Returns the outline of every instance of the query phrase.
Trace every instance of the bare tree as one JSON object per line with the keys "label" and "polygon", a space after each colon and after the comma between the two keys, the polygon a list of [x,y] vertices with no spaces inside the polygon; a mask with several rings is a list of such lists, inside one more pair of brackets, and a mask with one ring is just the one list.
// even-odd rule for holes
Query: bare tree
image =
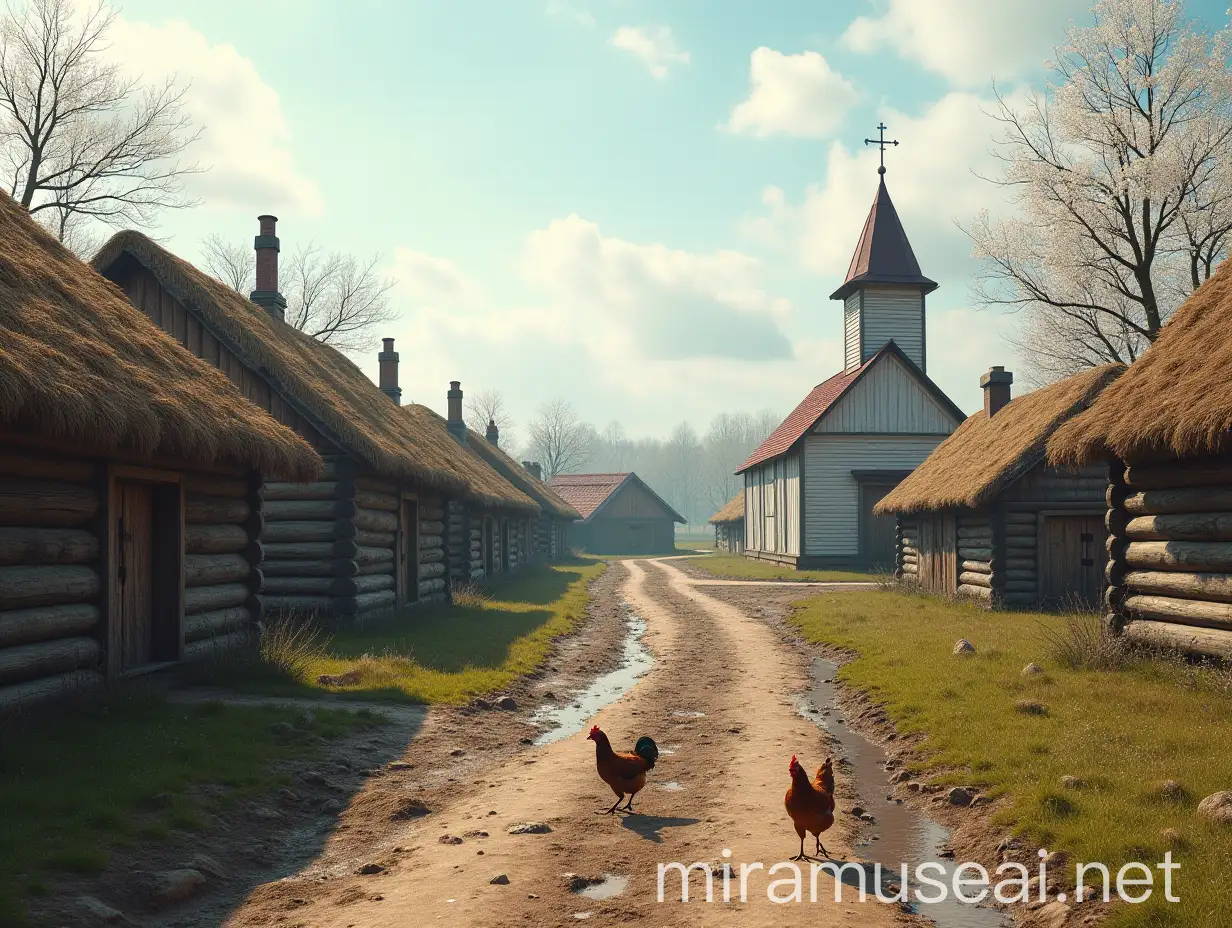
{"label": "bare tree", "polygon": [[[378,274],[381,257],[377,255],[365,260],[339,252],[324,253],[315,243],[310,242],[291,253],[280,269],[280,285],[287,300],[286,321],[313,337],[342,351],[362,351],[372,345],[375,331],[393,319],[396,314],[390,306],[388,295],[395,282]],[[202,242],[203,264],[214,277],[246,296],[251,292],[255,275],[255,254],[251,248],[230,244],[215,234]]]}
{"label": "bare tree", "polygon": [[30,0],[25,4],[10,5],[0,19],[0,167],[10,194],[63,240],[81,228],[76,221],[84,216],[112,225],[152,226],[159,210],[196,205],[184,192],[184,178],[201,170],[197,165],[182,165],[179,159],[200,134],[183,108],[186,88],[169,79],[155,86],[123,75],[119,63],[106,60],[106,36],[117,14],[101,2],[85,8],[70,0]]}
{"label": "bare tree", "polygon": [[628,454],[629,441],[623,424],[617,420],[612,420],[605,428],[601,436],[601,441],[605,458],[608,462],[604,466],[609,467],[616,472],[624,471]]}
{"label": "bare tree", "polygon": [[541,407],[537,416],[529,425],[530,448],[543,466],[545,476],[549,479],[557,474],[575,471],[586,464],[590,456],[592,431],[578,417],[572,405],[561,398],[546,403]]}
{"label": "bare tree", "polygon": [[466,400],[467,412],[470,421],[470,428],[483,435],[490,421],[494,422],[500,433],[500,444],[505,447],[513,447],[515,443],[513,435],[514,423],[502,393],[494,389],[483,389],[468,393]]}

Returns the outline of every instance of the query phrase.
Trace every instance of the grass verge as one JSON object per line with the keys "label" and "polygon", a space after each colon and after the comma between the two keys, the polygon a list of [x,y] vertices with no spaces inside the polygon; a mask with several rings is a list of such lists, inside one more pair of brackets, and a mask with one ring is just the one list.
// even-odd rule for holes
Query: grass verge
{"label": "grass verge", "polygon": [[[974,606],[924,596],[870,591],[823,595],[803,602],[791,621],[808,640],[849,648],[859,655],[842,669],[839,677],[881,702],[902,733],[924,733],[925,758],[912,769],[947,783],[971,783],[1012,803],[997,816],[996,824],[1052,850],[1067,850],[1075,861],[1106,863],[1114,872],[1127,861],[1159,862],[1169,848],[1182,866],[1173,879],[1179,904],[1163,901],[1162,872],[1155,869],[1156,891],[1148,903],[1118,907],[1108,924],[1117,928],[1218,928],[1232,924],[1232,827],[1204,823],[1194,814],[1197,802],[1214,791],[1231,788],[1228,745],[1232,744],[1232,677],[1223,672],[1189,666],[1182,662],[1129,656],[1114,669],[1075,669],[1071,661],[1049,657],[1068,636],[1067,618],[1033,613],[990,613]],[[950,653],[959,637],[972,641],[977,652],[963,657]],[[1022,670],[1029,661],[1042,665],[1045,673],[1023,676]],[[1076,777],[1080,786],[1062,787],[1062,777]],[[1175,828],[1180,841],[1163,832]]]}
{"label": "grass verge", "polygon": [[[46,893],[63,874],[98,874],[107,868],[112,851],[123,845],[161,841],[208,828],[211,817],[244,798],[257,797],[290,781],[276,770],[276,761],[315,755],[324,740],[336,739],[355,729],[380,724],[372,714],[335,710],[306,713],[286,709],[235,707],[219,703],[185,706],[170,704],[158,695],[136,689],[68,708],[64,713],[24,719],[5,732],[0,749],[0,925],[27,925],[26,900]],[[290,723],[291,732],[274,723]]]}
{"label": "grass verge", "polygon": [[[214,681],[248,690],[309,695],[327,691],[353,699],[421,703],[462,704],[476,696],[496,692],[541,665],[556,638],[575,630],[584,619],[589,599],[589,583],[607,568],[602,562],[580,561],[574,563],[528,567],[481,592],[470,590],[451,606],[396,614],[356,626],[332,630],[311,643],[296,669],[263,679],[242,673]],[[329,686],[316,682],[322,674],[348,682]]]}
{"label": "grass verge", "polygon": [[831,570],[797,570],[770,562],[754,560],[733,554],[717,554],[688,560],[688,564],[703,572],[718,578],[805,581],[871,581],[877,579],[874,575],[860,572]]}

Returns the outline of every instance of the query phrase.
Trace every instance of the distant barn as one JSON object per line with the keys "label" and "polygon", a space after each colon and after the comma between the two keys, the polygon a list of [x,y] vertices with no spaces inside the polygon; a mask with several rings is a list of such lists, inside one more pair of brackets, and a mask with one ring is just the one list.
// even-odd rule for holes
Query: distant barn
{"label": "distant barn", "polygon": [[559,474],[553,477],[550,487],[583,517],[570,528],[570,543],[577,549],[596,554],[653,554],[670,553],[675,550],[675,523],[685,523],[684,519],[634,473],[601,473],[597,474]]}
{"label": "distant barn", "polygon": [[1083,414],[1057,432],[1049,443],[1050,461],[1088,466],[1108,462],[1108,618],[1133,641],[1232,659],[1232,389],[1232,262],[1226,262],[1178,309],[1149,350]]}
{"label": "distant barn", "polygon": [[744,551],[745,521],[745,492],[743,488],[708,521],[715,527],[715,544],[717,549],[739,554]]}
{"label": "distant barn", "polygon": [[1125,369],[1111,364],[1073,376],[1055,384],[1011,400],[1012,375],[996,366],[981,378],[985,399],[984,408],[971,416],[877,506],[876,512],[898,516],[897,575],[930,591],[970,595],[992,603],[1019,606],[1096,606],[1104,589],[1105,532],[1103,520],[1105,478],[1100,468],[1069,469],[1052,466],[1045,461],[1045,442],[1062,425],[1081,412]]}

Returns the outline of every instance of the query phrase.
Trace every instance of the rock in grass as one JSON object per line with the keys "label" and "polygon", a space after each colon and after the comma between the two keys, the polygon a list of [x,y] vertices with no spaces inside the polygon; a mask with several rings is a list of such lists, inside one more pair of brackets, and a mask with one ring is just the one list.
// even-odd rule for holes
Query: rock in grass
{"label": "rock in grass", "polygon": [[295,728],[288,722],[280,721],[271,724],[268,729],[270,733],[278,737],[289,737],[295,734]]}
{"label": "rock in grass", "polygon": [[489,884],[494,885],[510,885],[510,879],[508,875],[504,873],[500,873],[495,875],[489,880]]}
{"label": "rock in grass", "polygon": [[1070,913],[1070,907],[1064,903],[1058,901],[1054,901],[1040,908],[1037,914],[1037,923],[1045,928],[1061,928],[1066,922]]}
{"label": "rock in grass", "polygon": [[197,854],[188,862],[188,868],[198,871],[213,879],[225,879],[227,875],[225,868],[214,858],[205,854]]}
{"label": "rock in grass", "polygon": [[497,704],[500,709],[507,711],[515,711],[518,709],[518,705],[515,699],[510,696],[504,696],[499,700]]}
{"label": "rock in grass", "polygon": [[1048,714],[1048,710],[1045,705],[1036,701],[1028,700],[1019,700],[1013,705],[1016,711],[1027,715],[1044,716]]}
{"label": "rock in grass", "polygon": [[958,640],[955,644],[952,652],[954,655],[969,654],[975,653],[976,649],[971,642],[964,638]]}
{"label": "rock in grass", "polygon": [[375,875],[385,871],[386,867],[377,863],[371,862],[360,867],[356,872],[361,875]]}
{"label": "rock in grass", "polygon": [[127,920],[122,912],[106,904],[94,897],[83,894],[76,899],[78,909],[91,919],[107,924],[125,924]]}
{"label": "rock in grass", "polygon": [[961,806],[965,807],[971,804],[973,797],[969,791],[961,787],[953,787],[947,795],[947,801],[952,805]]}
{"label": "rock in grass", "polygon": [[1168,779],[1158,784],[1155,790],[1157,797],[1165,802],[1174,803],[1180,803],[1185,801],[1188,797],[1188,790],[1179,782],[1173,779]]}
{"label": "rock in grass", "polygon": [[159,905],[167,905],[184,901],[200,890],[206,884],[206,877],[200,871],[188,868],[160,872],[154,875],[153,882],[152,900]]}
{"label": "rock in grass", "polygon": [[340,674],[322,674],[318,676],[316,681],[318,685],[337,687],[353,685],[358,685],[361,681],[361,675],[359,669],[354,669]]}
{"label": "rock in grass", "polygon": [[1068,775],[1060,777],[1060,784],[1062,788],[1069,789],[1082,789],[1085,785],[1085,781],[1079,777]]}
{"label": "rock in grass", "polygon": [[545,834],[551,832],[552,829],[546,823],[540,822],[522,822],[508,826],[507,833],[511,835],[538,834]]}
{"label": "rock in grass", "polygon": [[1197,812],[1200,817],[1214,824],[1225,825],[1232,825],[1232,791],[1225,790],[1217,792],[1203,799],[1197,807]]}
{"label": "rock in grass", "polygon": [[1161,840],[1170,848],[1182,848],[1188,844],[1182,833],[1178,828],[1170,828],[1161,829],[1160,836]]}
{"label": "rock in grass", "polygon": [[1033,662],[1026,665],[1021,672],[1021,676],[1030,676],[1044,673],[1043,667]]}

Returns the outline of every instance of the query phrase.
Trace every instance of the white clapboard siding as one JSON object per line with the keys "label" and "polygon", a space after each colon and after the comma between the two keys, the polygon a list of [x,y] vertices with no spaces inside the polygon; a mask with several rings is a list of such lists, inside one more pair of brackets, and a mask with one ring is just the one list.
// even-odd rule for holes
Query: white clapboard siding
{"label": "white clapboard siding", "polygon": [[871,285],[863,289],[862,357],[866,361],[891,340],[918,366],[925,368],[924,335],[924,298],[918,288],[912,288]]}
{"label": "white clapboard siding", "polygon": [[804,441],[805,499],[805,537],[804,555],[809,556],[859,556],[859,487],[852,475],[852,470],[909,470],[919,465],[943,439],[937,437],[849,436],[809,434]]}
{"label": "white clapboard siding", "polygon": [[860,344],[860,308],[861,294],[858,289],[846,297],[844,304],[845,360],[845,370],[849,372],[857,368],[862,364],[864,359],[861,355]]}
{"label": "white clapboard siding", "polygon": [[792,453],[745,472],[745,501],[746,505],[745,536],[746,548],[777,553],[798,555],[800,551],[799,537],[800,487],[799,454]]}
{"label": "white clapboard siding", "polygon": [[946,434],[952,432],[958,424],[950,413],[921,385],[919,381],[898,358],[890,354],[870,369],[822,419],[815,428],[815,432]]}

